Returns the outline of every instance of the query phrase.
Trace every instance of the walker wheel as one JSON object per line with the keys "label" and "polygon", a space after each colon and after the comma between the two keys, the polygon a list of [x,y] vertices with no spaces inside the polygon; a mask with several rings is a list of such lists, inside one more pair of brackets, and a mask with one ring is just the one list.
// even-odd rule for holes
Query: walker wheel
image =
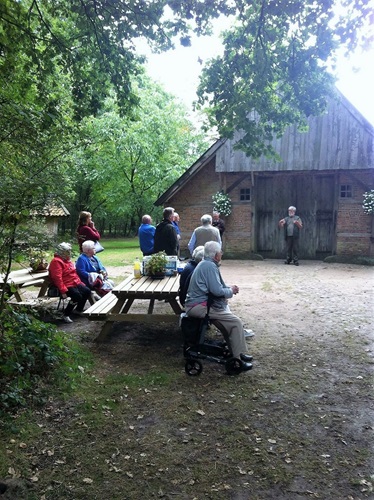
{"label": "walker wheel", "polygon": [[242,369],[242,362],[240,359],[236,358],[231,358],[226,361],[225,365],[228,375],[237,375],[241,373]]}
{"label": "walker wheel", "polygon": [[228,359],[229,358],[232,356],[230,349],[226,346],[222,348],[224,349],[223,350],[222,355],[224,359]]}
{"label": "walker wheel", "polygon": [[199,361],[195,360],[187,360],[185,364],[185,372],[190,376],[197,376],[201,374],[203,368],[201,363]]}

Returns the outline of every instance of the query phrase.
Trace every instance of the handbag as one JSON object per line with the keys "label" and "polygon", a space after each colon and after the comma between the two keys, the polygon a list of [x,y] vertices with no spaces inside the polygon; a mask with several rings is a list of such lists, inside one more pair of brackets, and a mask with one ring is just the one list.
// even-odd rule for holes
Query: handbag
{"label": "handbag", "polygon": [[99,241],[96,241],[94,245],[94,246],[96,253],[100,253],[100,252],[104,251],[104,247],[101,245]]}
{"label": "handbag", "polygon": [[47,295],[48,297],[55,298],[60,296],[60,294],[59,290],[56,286],[52,285],[48,288]]}

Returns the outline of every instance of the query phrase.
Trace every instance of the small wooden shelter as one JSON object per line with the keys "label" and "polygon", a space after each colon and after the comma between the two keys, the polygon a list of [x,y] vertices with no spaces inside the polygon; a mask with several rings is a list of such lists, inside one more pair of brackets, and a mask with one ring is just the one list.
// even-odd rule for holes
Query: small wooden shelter
{"label": "small wooden shelter", "polygon": [[44,218],[46,225],[48,234],[52,236],[57,236],[58,232],[58,225],[60,217],[66,217],[71,216],[69,212],[66,208],[61,202],[54,199],[50,198],[45,205],[43,209],[36,214],[37,217]]}
{"label": "small wooden shelter", "polygon": [[362,207],[363,193],[374,188],[374,128],[337,89],[335,98],[330,100],[326,111],[322,116],[308,118],[308,132],[299,132],[295,126],[290,126],[280,139],[274,139],[272,145],[282,160],[270,160],[264,157],[253,160],[234,148],[237,137],[232,140],[219,139],[156,201],[155,205],[174,206],[181,218],[180,226],[182,233],[181,247],[182,255],[188,256],[187,244],[193,229],[199,225],[202,214],[212,212],[212,195],[221,190],[228,194],[232,201],[232,214],[226,218],[226,231],[224,237],[225,256],[238,257],[248,257],[254,253],[270,258],[284,258],[284,234],[278,227],[278,221],[285,216],[290,205],[295,205],[304,225],[300,239],[300,257],[306,259],[319,259],[331,255],[351,255],[374,256],[374,216],[365,214]]}

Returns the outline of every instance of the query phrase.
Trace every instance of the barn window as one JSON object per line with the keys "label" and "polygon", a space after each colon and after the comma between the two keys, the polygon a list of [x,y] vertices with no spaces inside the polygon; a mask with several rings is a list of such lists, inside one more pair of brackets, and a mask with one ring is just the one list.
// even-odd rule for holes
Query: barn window
{"label": "barn window", "polygon": [[250,188],[246,188],[244,189],[240,189],[240,201],[250,201]]}
{"label": "barn window", "polygon": [[344,184],[340,186],[340,197],[343,198],[352,198],[352,186],[350,185]]}

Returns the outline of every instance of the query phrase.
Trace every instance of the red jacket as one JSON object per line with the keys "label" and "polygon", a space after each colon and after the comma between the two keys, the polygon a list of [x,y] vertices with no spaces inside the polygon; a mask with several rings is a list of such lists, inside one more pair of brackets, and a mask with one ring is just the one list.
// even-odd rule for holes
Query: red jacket
{"label": "red jacket", "polygon": [[48,268],[49,272],[49,277],[52,284],[58,288],[61,294],[67,293],[68,288],[74,287],[80,284],[84,284],[80,279],[76,271],[74,262],[70,260],[66,260],[62,259],[59,255],[55,254]]}

